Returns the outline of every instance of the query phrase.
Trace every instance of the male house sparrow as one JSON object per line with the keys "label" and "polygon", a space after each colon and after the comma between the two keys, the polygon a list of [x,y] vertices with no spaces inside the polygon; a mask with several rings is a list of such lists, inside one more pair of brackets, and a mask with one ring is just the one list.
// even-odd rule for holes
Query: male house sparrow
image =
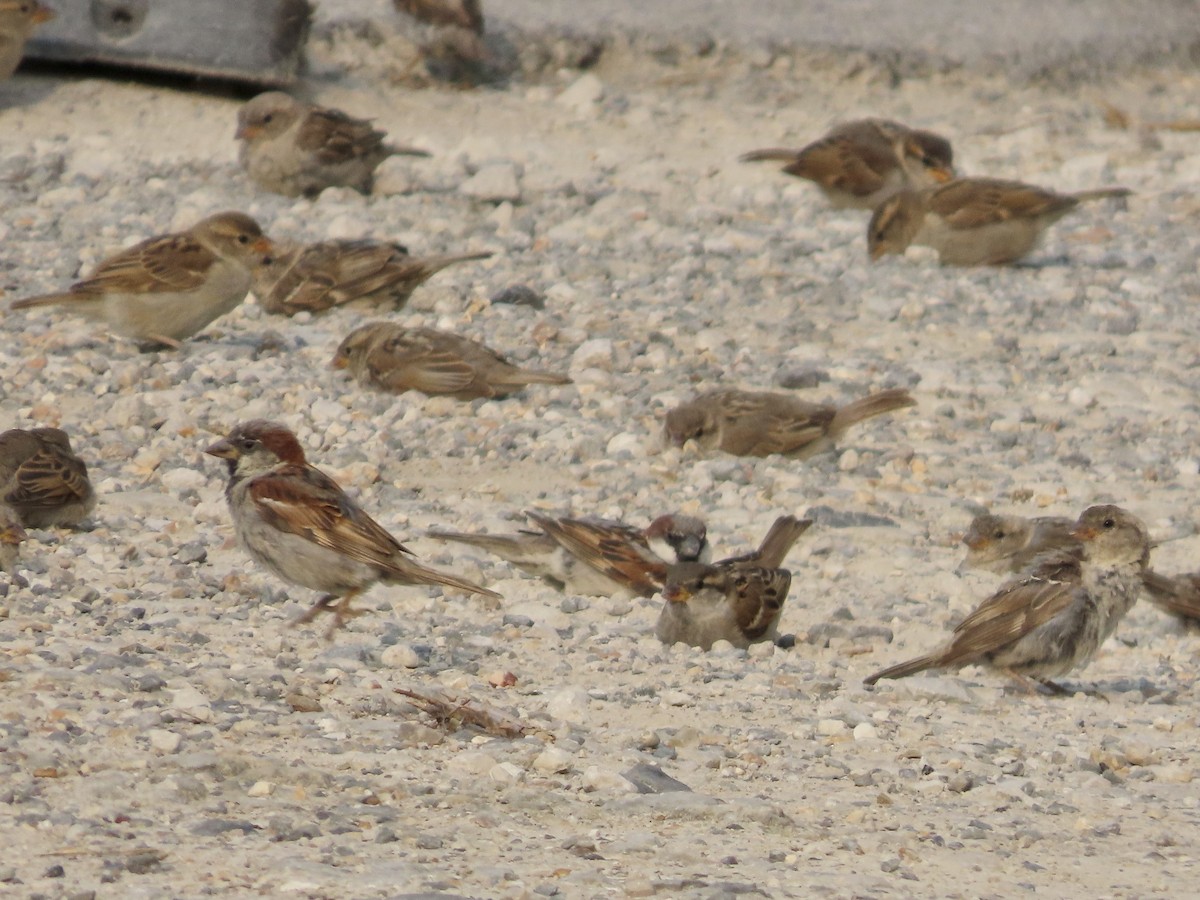
{"label": "male house sparrow", "polygon": [[340,110],[303,103],[281,92],[273,91],[255,96],[239,110],[235,138],[242,142],[238,158],[251,179],[267,190],[287,196],[316,196],[327,187],[346,186],[365,194],[372,190],[375,169],[387,158],[394,155],[430,156],[427,151],[384,143],[386,133],[372,127],[369,121],[352,117]]}
{"label": "male house sparrow", "polygon": [[148,239],[101,262],[87,278],[72,285],[66,292],[23,299],[12,304],[13,310],[59,304],[93,319],[103,320],[114,332],[142,342],[178,348],[182,342],[243,301],[251,284],[250,269],[256,259],[271,253],[273,245],[253,219],[239,212],[224,212],[206,218],[186,231]]}
{"label": "male house sparrow", "polygon": [[334,240],[306,245],[277,245],[272,254],[257,261],[253,269],[253,291],[260,305],[268,312],[291,316],[302,311],[318,313],[359,300],[396,309],[404,306],[414,289],[440,270],[456,263],[489,258],[493,254],[484,252],[413,258],[401,244],[359,240]]}
{"label": "male house sparrow", "polygon": [[708,565],[697,562],[683,562],[669,567],[663,594],[665,601],[656,624],[655,635],[666,644],[681,642],[707,650],[718,640],[726,640],[741,649],[761,640],[774,640],[778,634],[778,622],[790,587],[791,572],[780,567],[794,543],[812,524],[812,520],[800,520],[792,516],[778,517],[756,551]]}
{"label": "male house sparrow", "polygon": [[341,342],[332,361],[332,367],[349,370],[362,384],[397,394],[415,390],[431,395],[446,395],[462,400],[505,397],[531,384],[570,384],[569,376],[546,371],[518,368],[485,345],[451,333],[428,328],[407,328],[387,322],[372,322],[355,329]]}
{"label": "male house sparrow", "polygon": [[392,0],[396,9],[428,24],[439,26],[454,26],[466,29],[477,34],[482,34],[484,29],[484,20],[479,0]]}
{"label": "male house sparrow", "polygon": [[1032,251],[1047,228],[1084,201],[1130,195],[1130,189],[1119,187],[1064,194],[1018,182],[984,178],[960,178],[939,187],[919,191],[905,190],[885,200],[874,212],[868,226],[868,252],[873,261],[889,254],[903,254],[912,243],[935,248],[943,265],[973,266],[1011,264]]}
{"label": "male house sparrow", "polygon": [[998,574],[1012,574],[1022,572],[1040,555],[1049,551],[1079,552],[1082,543],[1071,534],[1075,521],[1064,517],[1041,517],[1029,518],[1013,515],[996,515],[985,513],[974,518],[962,540],[967,548],[967,554],[959,568],[982,570]]}
{"label": "male house sparrow", "polygon": [[525,514],[541,529],[506,535],[474,534],[437,531],[427,532],[431,538],[481,547],[563,591],[594,596],[651,596],[659,591],[665,582],[670,555],[677,561],[707,561],[711,556],[704,523],[695,517],[675,513],[657,517],[645,530],[599,517],[557,518],[530,511]]}
{"label": "male house sparrow", "polygon": [[787,394],[720,389],[702,394],[667,413],[665,423],[666,437],[672,443],[680,447],[693,438],[702,449],[718,449],[740,456],[765,456],[776,453],[801,460],[831,446],[850,426],[865,419],[916,404],[907,390],[895,389],[881,391],[841,407],[811,403]]}
{"label": "male house sparrow", "polygon": [[828,134],[799,150],[772,148],[754,151],[739,157],[743,161],[779,160],[787,162],[783,172],[814,182],[835,208],[874,209],[882,200],[904,188],[918,189],[950,180],[953,176],[951,144],[944,138],[931,132],[911,129],[899,123],[881,119],[866,119],[847,122],[835,127]]}
{"label": "male house sparrow", "polygon": [[1054,691],[1062,690],[1050,680],[1087,664],[1136,601],[1142,589],[1150,544],[1145,526],[1138,518],[1118,507],[1107,505],[1086,509],[1071,532],[1084,545],[1080,557],[1065,553],[1047,555],[1032,569],[1005,584],[958,625],[945,648],[874,673],[863,681],[870,686],[882,678],[900,678],[932,668],[959,668],[971,664],[987,664],[1008,674],[1032,692],[1031,679]]}
{"label": "male house sparrow", "polygon": [[42,5],[36,0],[0,0],[0,82],[11,76],[18,66],[23,56],[26,42],[37,25],[52,20],[56,15],[54,11]]}
{"label": "male house sparrow", "polygon": [[96,495],[88,476],[86,464],[73,452],[68,435],[59,428],[40,427],[28,430],[14,429],[0,433],[0,503],[12,509],[26,527],[35,528],[76,525],[93,510],[96,504]]}
{"label": "male house sparrow", "polygon": [[238,540],[249,555],[284,580],[325,594],[296,623],[309,622],[324,610],[334,614],[327,638],[348,619],[364,612],[351,608],[352,599],[376,583],[411,585],[438,584],[498,599],[496,593],[464,579],[420,565],[410,558],[410,552],[348,497],[333,479],[308,463],[296,436],[282,424],[254,419],[236,426],[227,436],[208,447],[206,453],[226,460],[229,473],[226,495]]}
{"label": "male house sparrow", "polygon": [[11,507],[0,504],[0,571],[14,574],[19,552],[20,543],[26,540],[27,536],[22,526],[18,515]]}

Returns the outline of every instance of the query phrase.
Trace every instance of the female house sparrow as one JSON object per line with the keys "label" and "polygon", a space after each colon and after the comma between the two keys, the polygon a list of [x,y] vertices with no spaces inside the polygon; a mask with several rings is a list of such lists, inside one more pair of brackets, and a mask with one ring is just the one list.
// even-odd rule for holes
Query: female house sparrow
{"label": "female house sparrow", "polygon": [[251,283],[250,269],[256,259],[272,252],[273,245],[253,219],[239,212],[224,212],[206,218],[186,231],[148,239],[101,262],[87,278],[71,286],[66,292],[29,298],[12,303],[13,310],[60,304],[91,318],[103,320],[115,333],[143,342],[178,348],[181,341],[192,336],[220,316],[232,310],[245,298]]}
{"label": "female house sparrow", "polygon": [[483,14],[479,0],[392,0],[396,9],[428,24],[440,26],[454,26],[466,29],[477,34],[482,34],[484,29]]}
{"label": "female house sparrow", "polygon": [[19,553],[19,545],[28,538],[16,512],[10,507],[0,504],[0,572],[14,573]]}
{"label": "female house sparrow", "polygon": [[54,11],[42,5],[36,0],[0,0],[0,82],[11,76],[18,66],[23,56],[26,42],[37,25],[52,20],[56,15]]}
{"label": "female house sparrow", "polygon": [[797,539],[813,524],[812,520],[801,520],[789,515],[777,518],[756,551],[708,565],[697,562],[682,562],[669,568],[663,592],[665,602],[656,624],[655,635],[666,644],[681,642],[707,650],[719,639],[743,648],[762,640],[774,640],[777,636],[779,618],[790,587],[791,573],[780,567]]}
{"label": "female house sparrow", "polygon": [[507,397],[529,384],[570,384],[572,379],[562,374],[516,367],[485,345],[450,333],[428,328],[407,328],[387,322],[372,322],[355,329],[341,342],[332,361],[333,367],[350,370],[361,383],[381,390],[399,394],[413,389],[429,395],[448,395],[460,400]]}
{"label": "female house sparrow", "polygon": [[365,194],[372,190],[375,169],[387,158],[394,155],[430,156],[427,151],[383,143],[386,133],[373,128],[369,121],[352,117],[340,110],[305,104],[281,92],[259,94],[240,108],[235,139],[242,141],[238,157],[250,178],[266,190],[287,196],[316,196],[327,187],[346,186]]}
{"label": "female house sparrow", "polygon": [[841,407],[811,403],[786,394],[722,389],[704,393],[667,413],[665,423],[666,436],[671,443],[680,446],[693,439],[704,449],[718,448],[732,454],[744,456],[765,456],[776,453],[801,460],[829,447],[852,425],[865,419],[916,404],[907,390],[895,389],[881,391]]}
{"label": "female house sparrow", "polygon": [[559,589],[577,594],[608,597],[630,595],[648,597],[658,592],[665,583],[669,554],[677,561],[706,561],[711,557],[704,522],[694,517],[676,513],[658,517],[645,530],[597,517],[557,518],[530,511],[525,514],[541,529],[508,535],[471,534],[439,531],[427,532],[431,538],[481,547]]}
{"label": "female house sparrow", "polygon": [[1087,664],[1139,597],[1149,553],[1149,538],[1142,522],[1124,509],[1108,505],[1090,507],[1081,515],[1071,532],[1083,545],[1081,557],[1065,553],[1048,555],[1029,572],[1006,583],[957,626],[945,648],[871,674],[863,683],[871,686],[882,678],[900,678],[931,668],[958,668],[971,664],[987,664],[1004,672],[1032,691],[1030,678],[1053,690],[1061,690],[1049,680]]}
{"label": "female house sparrow", "polygon": [[919,191],[903,191],[890,197],[875,210],[868,226],[868,251],[872,261],[888,254],[903,254],[911,244],[930,246],[938,252],[941,264],[964,266],[1011,264],[1032,251],[1047,228],[1082,202],[1103,198],[1128,196],[1132,191],[1122,187],[1063,194],[1017,182],[984,178],[962,178],[936,188]]}
{"label": "female house sparrow", "polygon": [[253,420],[236,426],[226,437],[206,448],[205,453],[227,460],[229,475],[226,496],[240,545],[253,558],[285,581],[325,593],[295,624],[310,621],[323,611],[332,612],[334,620],[326,635],[330,637],[345,620],[363,612],[351,608],[352,599],[376,583],[410,585],[437,584],[496,598],[496,593],[464,579],[423,566],[409,558],[409,551],[351,500],[330,477],[308,463],[296,436],[281,424],[263,420]]}
{"label": "female house sparrow", "polygon": [[1027,518],[1013,515],[1007,516],[982,514],[974,518],[962,540],[968,549],[959,570],[977,569],[1000,574],[1020,573],[1042,554],[1051,551],[1079,552],[1081,544],[1072,534],[1073,520],[1063,517],[1043,517]]}
{"label": "female house sparrow", "polygon": [[815,182],[835,208],[875,209],[882,200],[904,188],[918,189],[950,180],[953,176],[951,144],[945,138],[927,131],[911,129],[897,122],[879,119],[866,119],[843,123],[818,140],[799,150],[773,148],[753,151],[740,157],[741,161],[775,160],[788,162],[783,172]]}
{"label": "female house sparrow", "polygon": [[490,258],[490,252],[437,256],[425,258],[411,256],[403,245],[365,240],[336,240],[304,245],[276,245],[275,252],[257,262],[253,270],[253,291],[260,305],[268,312],[291,316],[302,311],[318,313],[359,300],[400,310],[406,303],[414,289],[440,270],[456,263]]}
{"label": "female house sparrow", "polygon": [[68,435],[59,428],[40,427],[28,430],[14,429],[0,433],[0,503],[14,510],[26,527],[37,528],[52,526],[76,525],[93,510],[96,504],[96,495],[88,476],[86,464],[73,452]]}

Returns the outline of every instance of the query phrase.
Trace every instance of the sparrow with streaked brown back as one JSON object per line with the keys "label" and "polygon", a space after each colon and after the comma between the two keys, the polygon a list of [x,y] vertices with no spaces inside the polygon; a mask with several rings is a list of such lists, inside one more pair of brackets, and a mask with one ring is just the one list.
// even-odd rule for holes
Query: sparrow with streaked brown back
{"label": "sparrow with streaked brown back", "polygon": [[1032,692],[1035,682],[1057,693],[1063,690],[1051,681],[1087,664],[1140,596],[1149,555],[1149,538],[1143,522],[1118,506],[1104,505],[1084,510],[1071,532],[1082,544],[1082,554],[1050,553],[1041,557],[1036,566],[1005,584],[959,624],[944,648],[871,674],[863,682],[871,686],[881,679],[902,678],[931,668],[956,669],[972,664],[985,664],[1006,673]]}
{"label": "sparrow with streaked brown back", "polygon": [[1011,574],[1023,571],[1040,555],[1049,551],[1079,552],[1082,544],[1071,534],[1076,521],[1063,517],[1039,517],[1029,518],[1013,515],[997,515],[986,513],[974,517],[963,539],[968,551],[958,569],[976,569],[1001,574]]}
{"label": "sparrow with streaked brown back", "polygon": [[480,0],[392,0],[396,9],[428,24],[439,26],[454,26],[466,29],[476,34],[482,34],[484,30],[484,22]]}
{"label": "sparrow with streaked brown back", "polygon": [[339,110],[304,103],[278,91],[271,91],[252,98],[239,111],[235,138],[242,142],[238,158],[250,178],[266,190],[287,196],[314,197],[327,187],[345,186],[366,194],[372,190],[375,170],[386,159],[394,155],[429,156],[427,151],[384,143],[386,133],[374,128],[369,121],[353,117]]}
{"label": "sparrow with streaked brown back", "polygon": [[538,526],[538,531],[522,531],[515,534],[474,534],[439,531],[427,532],[431,538],[477,546],[504,559],[562,591],[593,596],[652,596],[663,587],[670,561],[706,561],[712,557],[704,523],[700,519],[680,513],[661,515],[644,529],[597,517],[556,517],[530,511],[525,514]]}
{"label": "sparrow with streaked brown back", "polygon": [[208,447],[205,453],[226,460],[229,474],[226,495],[239,543],[253,559],[287,582],[319,591],[324,594],[295,624],[308,622],[324,611],[334,616],[326,637],[330,637],[348,619],[363,613],[351,607],[353,599],[376,583],[407,585],[440,585],[495,598],[500,595],[460,577],[420,565],[411,558],[411,552],[350,499],[334,480],[309,463],[295,435],[282,424],[254,419],[236,426],[227,436]]}
{"label": "sparrow with streaked brown back", "polygon": [[703,449],[717,449],[740,456],[765,456],[776,453],[801,460],[828,448],[851,426],[866,419],[916,404],[907,390],[899,389],[884,390],[843,406],[815,404],[788,394],[720,389],[702,394],[668,412],[665,421],[665,432],[670,443],[680,447],[692,439]]}
{"label": "sparrow with streaked brown back", "polygon": [[898,192],[879,205],[868,224],[868,254],[873,261],[889,254],[902,255],[912,243],[935,248],[943,265],[970,266],[1011,264],[1033,251],[1047,229],[1081,203],[1102,198],[1122,198],[1132,193],[1128,188],[1118,187],[1064,194],[1018,182],[984,178],[961,178],[932,189]]}
{"label": "sparrow with streaked brown back", "polygon": [[480,343],[448,332],[427,328],[406,328],[389,322],[373,322],[358,327],[341,342],[332,361],[333,368],[349,369],[361,384],[396,394],[414,390],[430,395],[446,395],[461,400],[507,397],[531,384],[570,384],[572,379],[562,374],[514,366],[493,350]]}
{"label": "sparrow with streaked brown back", "polygon": [[740,157],[742,161],[787,161],[784,172],[810,181],[817,185],[835,208],[874,209],[886,198],[904,188],[919,189],[950,180],[954,176],[951,145],[945,138],[928,131],[916,130],[890,120],[867,119],[847,122],[837,126],[823,137],[798,150],[775,148],[753,151]]}
{"label": "sparrow with streaked brown back", "polygon": [[13,310],[55,305],[105,323],[112,331],[140,342],[174,348],[241,303],[251,286],[251,265],[273,251],[273,245],[252,217],[236,212],[224,212],[206,218],[186,231],[148,239],[101,262],[90,275],[64,292],[27,298],[11,304]]}
{"label": "sparrow with streaked brown back", "polygon": [[462,262],[490,258],[490,251],[414,258],[401,244],[361,240],[333,240],[311,244],[283,244],[277,242],[273,253],[257,261],[253,270],[253,291],[260,306],[268,312],[290,316],[305,311],[316,314],[357,301],[398,310],[404,306],[415,288],[446,267]]}
{"label": "sparrow with streaked brown back", "polygon": [[0,433],[0,503],[12,509],[26,527],[35,528],[78,525],[96,506],[96,494],[88,476],[87,465],[74,453],[67,432],[57,428],[41,427],[27,430],[13,429]]}
{"label": "sparrow with streaked brown back", "polygon": [[35,0],[0,0],[0,81],[9,78],[18,67],[23,57],[26,43],[36,27],[55,18],[57,13]]}

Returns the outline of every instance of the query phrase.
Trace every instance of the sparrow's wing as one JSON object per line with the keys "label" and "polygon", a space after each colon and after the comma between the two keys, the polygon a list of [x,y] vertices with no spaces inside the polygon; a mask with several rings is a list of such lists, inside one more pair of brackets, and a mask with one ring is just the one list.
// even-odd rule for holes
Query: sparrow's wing
{"label": "sparrow's wing", "polygon": [[759,567],[741,567],[736,570],[730,580],[727,596],[737,625],[744,634],[753,641],[763,637],[778,620],[790,589],[791,573],[787,569]]}
{"label": "sparrow's wing", "polygon": [[641,530],[620,523],[594,518],[558,519],[530,511],[526,515],[573,555],[585,564],[643,596],[651,596],[659,590],[666,581],[668,564],[651,551]]}
{"label": "sparrow's wing", "polygon": [[88,277],[72,286],[71,293],[96,294],[113,292],[138,294],[194,290],[201,286],[216,258],[212,252],[185,233],[163,236],[145,241],[102,262]]}
{"label": "sparrow's wing", "polygon": [[321,163],[336,164],[379,152],[382,146],[384,133],[373,128],[368,121],[352,117],[338,110],[321,108],[311,110],[305,115],[297,132],[296,143],[299,148],[314,154]]}
{"label": "sparrow's wing", "polygon": [[18,468],[8,491],[3,498],[6,503],[23,509],[54,509],[83,500],[90,491],[86,466],[81,460],[66,455],[52,447],[45,447],[25,460]]}
{"label": "sparrow's wing", "polygon": [[387,340],[370,351],[367,362],[374,380],[398,390],[413,389],[432,395],[457,393],[471,386],[476,377],[476,370],[452,345],[417,331],[407,331]]}
{"label": "sparrow's wing", "polygon": [[1060,211],[1078,204],[1077,199],[1018,182],[983,179],[961,179],[936,190],[929,195],[929,208],[954,228],[970,229],[1017,219],[1030,219]]}

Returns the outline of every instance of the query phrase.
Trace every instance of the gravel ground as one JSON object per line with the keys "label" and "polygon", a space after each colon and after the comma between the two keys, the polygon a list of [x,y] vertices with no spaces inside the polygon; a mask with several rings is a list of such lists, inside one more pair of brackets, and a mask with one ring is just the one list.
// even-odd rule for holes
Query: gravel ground
{"label": "gravel ground", "polygon": [[[5,300],[60,287],[112,250],[223,208],[244,208],[280,238],[397,238],[419,253],[492,249],[494,258],[446,270],[417,292],[396,321],[457,329],[528,363],[571,371],[577,383],[474,404],[367,393],[325,366],[338,342],[365,314],[346,309],[315,320],[269,318],[250,301],[175,353],[143,353],[64,314],[6,312],[0,356],[0,425],[62,424],[89,464],[102,500],[87,529],[32,531],[18,578],[0,582],[1,880],[13,896],[156,898],[191,896],[401,897],[656,896],[1181,896],[1196,879],[1199,735],[1195,635],[1143,604],[1075,684],[1105,696],[1025,697],[983,668],[862,688],[869,671],[926,649],[996,584],[991,576],[955,575],[960,532],[979,509],[1072,515],[1093,502],[1119,501],[1171,540],[1155,552],[1161,571],[1196,569],[1198,238],[1200,167],[1196,133],[1107,128],[1098,104],[1108,100],[1147,122],[1193,115],[1200,82],[1194,70],[1131,71],[1103,84],[1017,86],[979,71],[906,79],[856,56],[715,50],[648,55],[611,47],[591,72],[566,71],[497,91],[408,90],[383,79],[387,44],[332,28],[314,46],[318,100],[374,117],[397,138],[435,151],[431,160],[389,160],[374,197],[333,190],[312,203],[254,193],[235,166],[234,99],[142,84],[34,74],[0,86],[0,287]],[[564,597],[497,561],[421,538],[426,527],[504,529],[528,507],[598,513],[640,523],[669,508],[705,514],[719,551],[746,548],[784,511],[818,519],[790,559],[796,577],[783,624],[796,646],[707,653],[663,647],[650,635],[657,603]],[[868,265],[862,215],[829,211],[811,187],[735,157],[753,147],[806,142],[837,119],[882,114],[947,134],[964,170],[1071,189],[1121,183],[1137,191],[1125,208],[1093,203],[1056,226],[1028,267],[943,271],[919,253]],[[236,420],[274,415],[296,429],[312,457],[426,560],[484,580],[507,598],[500,607],[405,587],[373,590],[363,616],[331,642],[287,623],[314,599],[254,567],[232,543],[220,465],[200,450]],[[858,426],[835,451],[803,463],[660,451],[659,418],[674,403],[715,384],[797,387],[802,396],[843,401],[880,387],[910,386],[920,406]],[[519,716],[529,733],[513,740],[435,724],[396,690],[448,690]],[[544,293],[545,309],[491,303],[489,298],[515,284]]]}

